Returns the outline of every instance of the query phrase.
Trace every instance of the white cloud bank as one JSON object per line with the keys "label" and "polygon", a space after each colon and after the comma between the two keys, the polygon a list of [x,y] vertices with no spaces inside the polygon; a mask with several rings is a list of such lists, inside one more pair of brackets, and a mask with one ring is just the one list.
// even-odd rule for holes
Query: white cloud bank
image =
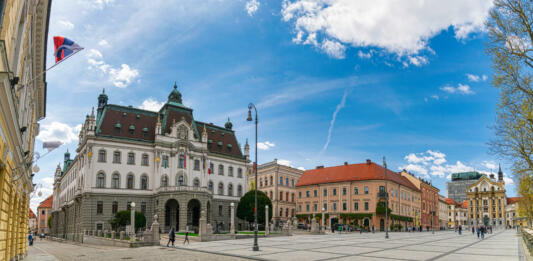
{"label": "white cloud bank", "polygon": [[55,121],[48,124],[42,124],[39,134],[36,138],[43,142],[55,141],[59,141],[63,143],[63,144],[67,144],[78,140],[78,134],[81,129],[81,124],[74,127],[72,127],[64,123]]}
{"label": "white cloud bank", "polygon": [[256,0],[250,0],[245,4],[245,8],[249,16],[253,16],[258,10],[260,6],[260,3]]}
{"label": "white cloud bank", "polygon": [[113,85],[120,88],[124,88],[131,84],[139,75],[139,70],[132,68],[126,64],[121,64],[121,68],[115,68],[108,64],[103,60],[103,56],[101,52],[95,49],[91,49],[86,53],[87,61],[89,65],[89,69],[97,70],[108,76]]}
{"label": "white cloud bank", "polygon": [[67,30],[71,30],[75,27],[73,23],[67,20],[65,20],[61,19],[63,20],[58,20],[58,24],[60,28]]}
{"label": "white cloud bank", "polygon": [[467,73],[466,75],[469,81],[471,82],[475,82],[486,81],[488,77],[485,75],[481,75],[481,76],[473,74],[471,74]]}
{"label": "white cloud bank", "polygon": [[[292,163],[292,161],[283,159],[278,159],[277,162],[278,164],[286,166],[293,168],[295,168]],[[301,167],[297,167],[297,169],[304,171],[305,171],[305,168],[300,166]]]}
{"label": "white cloud bank", "polygon": [[448,85],[445,86],[440,88],[442,91],[452,94],[460,94],[467,95],[474,94],[469,85],[463,84],[459,84],[457,85],[459,86],[455,87]]}
{"label": "white cloud bank", "polygon": [[[437,0],[415,1],[375,0],[360,1],[348,0],[284,0],[282,4],[282,17],[283,21],[292,23],[296,36],[292,39],[297,44],[309,44],[319,47],[329,55],[336,58],[344,58],[345,46],[362,47],[375,47],[400,57],[406,57],[409,62],[419,67],[426,61],[412,57],[423,50],[431,51],[428,46],[429,39],[445,30],[453,28],[456,39],[462,40],[467,38],[471,33],[484,30],[484,23],[493,4],[492,1],[482,0],[455,0],[445,1]],[[333,46],[335,51],[331,52]]]}
{"label": "white cloud bank", "polygon": [[152,98],[147,98],[149,99],[145,99],[139,107],[141,109],[152,111],[159,111],[161,108],[165,103],[166,102],[160,102]]}
{"label": "white cloud bank", "polygon": [[268,141],[264,141],[266,142],[258,142],[258,144],[257,145],[259,150],[269,150],[271,148],[275,147],[275,144]]}

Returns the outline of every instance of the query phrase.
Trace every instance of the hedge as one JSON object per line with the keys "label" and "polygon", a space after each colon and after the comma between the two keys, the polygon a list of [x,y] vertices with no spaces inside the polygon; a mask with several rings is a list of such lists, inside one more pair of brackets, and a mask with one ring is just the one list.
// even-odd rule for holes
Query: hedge
{"label": "hedge", "polygon": [[347,220],[358,219],[370,218],[374,215],[371,213],[341,213],[340,216],[341,219],[349,219]]}

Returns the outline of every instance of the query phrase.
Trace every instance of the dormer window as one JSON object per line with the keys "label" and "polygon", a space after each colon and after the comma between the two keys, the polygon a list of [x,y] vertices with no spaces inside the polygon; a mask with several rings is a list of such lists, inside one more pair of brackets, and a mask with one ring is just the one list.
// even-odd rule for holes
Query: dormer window
{"label": "dormer window", "polygon": [[148,127],[147,129],[146,127],[142,129],[143,135],[144,138],[148,137]]}
{"label": "dormer window", "polygon": [[138,113],[136,116],[136,119],[140,119],[140,115]]}
{"label": "dormer window", "polygon": [[125,111],[122,116],[125,117],[127,116],[127,113]]}
{"label": "dormer window", "polygon": [[135,129],[134,125],[130,125],[129,128],[130,135],[131,133],[133,136]]}
{"label": "dormer window", "polygon": [[217,144],[220,148],[223,144],[220,140]]}
{"label": "dormer window", "polygon": [[120,134],[121,129],[121,125],[118,121],[115,126],[115,130],[116,134]]}
{"label": "dormer window", "polygon": [[232,144],[227,144],[228,151],[232,152],[231,151],[232,147]]}

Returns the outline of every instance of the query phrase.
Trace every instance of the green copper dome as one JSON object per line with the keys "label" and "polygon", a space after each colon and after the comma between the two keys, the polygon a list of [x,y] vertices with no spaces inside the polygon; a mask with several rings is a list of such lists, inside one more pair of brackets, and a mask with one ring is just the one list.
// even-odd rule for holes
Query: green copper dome
{"label": "green copper dome", "polygon": [[225,128],[231,130],[232,128],[232,123],[230,122],[230,118],[228,118],[228,120],[225,124]]}
{"label": "green copper dome", "polygon": [[175,82],[173,90],[171,92],[168,97],[168,101],[171,102],[173,102],[181,104],[182,102],[182,97],[181,93],[177,90],[177,85]]}

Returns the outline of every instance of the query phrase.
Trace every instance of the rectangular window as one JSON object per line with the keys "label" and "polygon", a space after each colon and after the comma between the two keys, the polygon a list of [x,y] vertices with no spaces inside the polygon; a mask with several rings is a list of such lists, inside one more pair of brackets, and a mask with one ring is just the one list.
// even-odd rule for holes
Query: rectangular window
{"label": "rectangular window", "polygon": [[369,210],[369,204],[370,203],[366,202],[364,204],[365,211]]}
{"label": "rectangular window", "polygon": [[354,187],[354,195],[358,195],[358,187]]}
{"label": "rectangular window", "polygon": [[167,155],[163,155],[163,168],[168,168],[168,157]]}
{"label": "rectangular window", "polygon": [[342,207],[344,212],[345,211],[347,210],[347,203],[345,202],[344,201]]}
{"label": "rectangular window", "polygon": [[369,194],[368,187],[369,186],[364,186],[364,194]]}
{"label": "rectangular window", "polygon": [[298,211],[301,212],[302,210],[302,206],[300,205],[298,205]]}
{"label": "rectangular window", "polygon": [[336,203],[333,203],[333,211],[336,211],[337,210],[337,206]]}
{"label": "rectangular window", "polygon": [[343,195],[346,195],[347,193],[347,188],[345,187],[343,187]]}
{"label": "rectangular window", "polygon": [[141,202],[141,212],[143,215],[146,214],[146,206],[147,208],[146,202]]}
{"label": "rectangular window", "polygon": [[283,185],[283,179],[284,178],[280,177],[280,181],[279,185]]}
{"label": "rectangular window", "polygon": [[195,170],[199,171],[200,169],[200,161],[199,160],[195,160],[194,163],[194,170]]}
{"label": "rectangular window", "polygon": [[298,193],[298,197],[301,198],[302,198],[302,193],[300,190]]}
{"label": "rectangular window", "polygon": [[113,154],[113,163],[115,163],[120,164],[121,154],[119,151],[115,151]]}
{"label": "rectangular window", "polygon": [[354,211],[358,211],[358,202],[355,202],[354,205]]}
{"label": "rectangular window", "polygon": [[334,196],[337,195],[337,191],[335,187],[333,190],[333,194]]}
{"label": "rectangular window", "polygon": [[219,216],[222,216],[223,214],[223,206],[221,205],[219,205],[219,209],[218,213],[219,211]]}
{"label": "rectangular window", "polygon": [[314,204],[313,207],[313,211],[315,211],[316,213],[317,209],[317,204]]}
{"label": "rectangular window", "polygon": [[310,211],[310,207],[309,204],[306,204],[306,211],[309,212]]}
{"label": "rectangular window", "polygon": [[116,214],[118,211],[118,202],[114,201],[112,205],[112,214]]}
{"label": "rectangular window", "polygon": [[98,201],[97,204],[97,214],[103,214],[103,203],[102,201]]}
{"label": "rectangular window", "polygon": [[286,178],[286,186],[289,186],[289,180],[290,179]]}
{"label": "rectangular window", "polygon": [[106,151],[104,150],[99,150],[98,155],[98,162],[106,162]]}
{"label": "rectangular window", "polygon": [[316,196],[317,198],[317,193],[318,195],[317,190],[312,191],[315,193],[313,193],[315,198]]}
{"label": "rectangular window", "polygon": [[323,196],[327,196],[327,189],[324,189],[323,192]]}
{"label": "rectangular window", "polygon": [[379,192],[385,192],[385,187],[383,186],[379,186]]}
{"label": "rectangular window", "polygon": [[143,166],[147,166],[149,165],[149,161],[148,156],[147,154],[143,154],[142,157],[141,165]]}
{"label": "rectangular window", "polygon": [[323,207],[324,211],[327,211],[327,203],[323,203]]}

